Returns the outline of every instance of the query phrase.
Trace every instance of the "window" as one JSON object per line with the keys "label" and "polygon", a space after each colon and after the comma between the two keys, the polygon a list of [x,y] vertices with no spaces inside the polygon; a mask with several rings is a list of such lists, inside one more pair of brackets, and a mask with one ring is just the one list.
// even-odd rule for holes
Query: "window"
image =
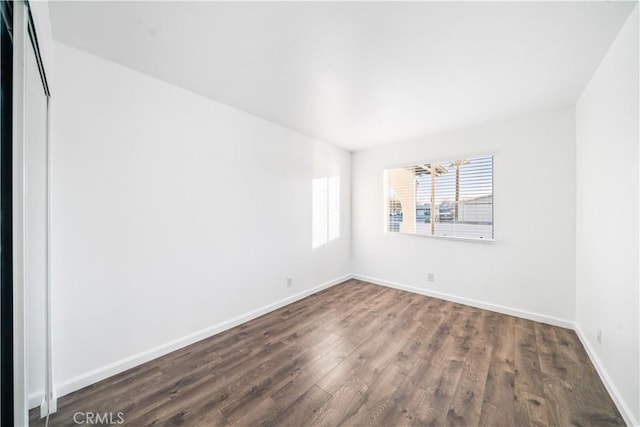
{"label": "window", "polygon": [[493,156],[480,157],[422,164],[385,170],[386,219],[385,232],[445,237],[487,240],[493,240]]}
{"label": "window", "polygon": [[339,237],[340,233],[340,177],[337,176],[314,179],[312,183],[312,248],[316,248],[325,244]]}

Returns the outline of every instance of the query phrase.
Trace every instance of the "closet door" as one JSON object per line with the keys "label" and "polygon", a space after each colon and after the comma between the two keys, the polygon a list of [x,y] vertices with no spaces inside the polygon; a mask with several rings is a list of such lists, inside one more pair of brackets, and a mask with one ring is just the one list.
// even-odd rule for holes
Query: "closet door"
{"label": "closet door", "polygon": [[12,82],[12,135],[11,156],[12,226],[11,230],[13,322],[13,421],[13,425],[28,425],[28,407],[37,407],[43,403],[43,398],[51,388],[49,320],[50,316],[48,272],[48,173],[48,122],[49,94],[29,2],[15,0],[12,4],[13,23],[11,36],[13,57]]}
{"label": "closet door", "polygon": [[25,271],[24,275],[25,285],[27,348],[27,388],[31,407],[35,402],[39,407],[45,389],[47,354],[47,282],[47,97],[33,39],[31,37],[26,47],[25,62],[25,125],[24,152],[25,238],[24,253]]}

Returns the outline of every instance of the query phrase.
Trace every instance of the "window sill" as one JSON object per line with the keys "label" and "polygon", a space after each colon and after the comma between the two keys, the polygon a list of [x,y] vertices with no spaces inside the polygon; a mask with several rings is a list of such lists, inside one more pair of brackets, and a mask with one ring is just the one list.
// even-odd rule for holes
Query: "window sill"
{"label": "window sill", "polygon": [[386,236],[407,237],[416,237],[437,239],[441,240],[458,241],[468,242],[475,243],[494,243],[496,239],[479,239],[460,237],[438,236],[422,234],[412,233],[394,232],[390,232],[386,231],[382,233]]}

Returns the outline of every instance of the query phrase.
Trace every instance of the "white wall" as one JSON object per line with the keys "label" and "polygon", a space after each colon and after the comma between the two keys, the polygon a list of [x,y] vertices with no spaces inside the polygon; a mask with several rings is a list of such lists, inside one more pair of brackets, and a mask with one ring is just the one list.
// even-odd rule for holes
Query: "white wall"
{"label": "white wall", "polygon": [[[571,325],[574,318],[575,274],[575,115],[573,109],[568,108],[491,123],[354,153],[353,158],[353,260],[355,273],[384,282],[392,282],[425,292],[440,293],[449,298],[456,297],[461,301],[514,313],[560,325]],[[494,154],[494,197],[495,243],[482,243],[413,236],[385,235],[383,231],[383,170],[388,167],[414,164],[423,161],[453,160],[476,154]],[[435,282],[427,282],[427,272],[435,272]]]}
{"label": "white wall", "polygon": [[[637,6],[585,90],[577,105],[577,257],[576,261],[577,297],[577,327],[595,363],[613,388],[614,397],[636,420],[626,419],[636,425],[640,419],[640,339],[639,212],[639,101],[639,77],[638,52],[639,48],[638,11]],[[597,343],[597,329],[602,329],[602,344]]]}
{"label": "white wall", "polygon": [[[61,394],[132,365],[216,331],[244,315],[346,275],[350,272],[350,153],[115,64],[55,42],[56,78],[54,105],[52,248],[54,351],[55,381]],[[338,175],[341,179],[341,236],[324,246],[312,251],[311,187],[313,178]],[[294,278],[293,288],[285,287],[287,275]]]}

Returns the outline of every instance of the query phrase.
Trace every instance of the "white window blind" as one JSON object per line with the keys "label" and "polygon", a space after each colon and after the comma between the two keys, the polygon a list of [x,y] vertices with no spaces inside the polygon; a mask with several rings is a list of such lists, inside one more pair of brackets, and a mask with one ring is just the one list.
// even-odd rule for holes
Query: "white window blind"
{"label": "white window blind", "polygon": [[386,232],[471,239],[492,240],[494,236],[493,227],[493,156],[471,158],[418,164],[410,166],[385,170],[386,220],[385,226]]}
{"label": "white window blind", "polygon": [[340,233],[340,177],[337,176],[314,179],[312,183],[312,248],[316,248],[329,242],[339,237]]}

